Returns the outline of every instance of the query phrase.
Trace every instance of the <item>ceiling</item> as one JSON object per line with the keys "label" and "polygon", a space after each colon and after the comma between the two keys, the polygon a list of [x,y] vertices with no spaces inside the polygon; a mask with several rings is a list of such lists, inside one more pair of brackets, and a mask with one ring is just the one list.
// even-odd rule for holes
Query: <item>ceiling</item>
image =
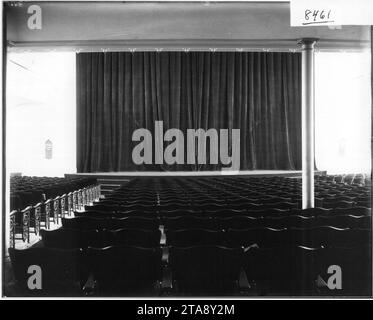
{"label": "ceiling", "polygon": [[[54,49],[92,51],[101,50],[152,50],[156,49],[179,50],[205,50],[209,49],[228,50],[239,48],[246,50],[298,50],[297,40],[306,37],[315,37],[320,39],[317,46],[321,50],[357,50],[370,47],[370,26],[344,26],[340,29],[331,29],[326,26],[298,27],[290,27],[290,4],[286,2],[256,2],[252,3],[234,2],[228,3],[220,2],[216,3],[196,2],[183,3],[141,2],[80,2],[34,3],[18,3],[7,6],[7,38],[10,50],[21,50],[28,49],[47,50]],[[42,10],[42,30],[30,30],[27,26],[27,8],[32,4],[39,4]]]}

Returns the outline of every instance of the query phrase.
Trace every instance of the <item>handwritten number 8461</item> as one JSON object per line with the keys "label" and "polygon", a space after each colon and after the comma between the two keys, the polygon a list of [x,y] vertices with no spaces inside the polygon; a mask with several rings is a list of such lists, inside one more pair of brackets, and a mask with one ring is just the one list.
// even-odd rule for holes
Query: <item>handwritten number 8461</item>
{"label": "handwritten number 8461", "polygon": [[306,11],[305,9],[305,20],[309,21],[309,20],[313,18],[313,21],[317,21],[317,19],[321,20],[328,19],[330,18],[331,10],[329,10],[326,14],[325,10],[319,11],[321,10],[311,10],[307,9]]}

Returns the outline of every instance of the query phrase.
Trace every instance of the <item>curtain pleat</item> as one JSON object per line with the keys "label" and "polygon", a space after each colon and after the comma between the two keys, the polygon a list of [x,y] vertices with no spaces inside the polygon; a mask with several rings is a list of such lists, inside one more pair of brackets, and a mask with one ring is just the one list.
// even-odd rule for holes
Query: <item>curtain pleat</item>
{"label": "curtain pleat", "polygon": [[[196,146],[195,164],[187,164],[186,147],[187,129],[222,129],[240,129],[240,170],[266,169],[271,170],[299,170],[301,166],[301,57],[299,53],[217,52],[107,52],[103,53],[77,53],[77,172],[137,171],[150,170],[221,170],[222,164],[210,164],[210,149],[206,150],[206,164],[198,164],[198,151]],[[163,121],[164,131],[173,128],[180,129],[184,134],[184,164],[154,164],[155,152],[153,142],[153,164],[135,165],[132,160],[132,151],[138,142],[132,142],[132,133],[138,128],[147,128],[153,135],[155,121]],[[228,154],[231,154],[232,145],[230,141]],[[172,142],[165,141],[163,148]]]}

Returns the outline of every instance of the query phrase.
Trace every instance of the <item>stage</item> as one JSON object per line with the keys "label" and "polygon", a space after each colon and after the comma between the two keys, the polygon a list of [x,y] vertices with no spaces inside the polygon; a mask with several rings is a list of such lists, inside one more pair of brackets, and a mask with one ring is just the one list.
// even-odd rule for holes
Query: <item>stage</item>
{"label": "stage", "polygon": [[[122,172],[103,172],[85,173],[65,174],[66,177],[96,177],[99,179],[109,179],[111,178],[116,179],[121,178],[126,179],[130,179],[146,177],[176,177],[180,176],[185,177],[225,176],[243,176],[248,177],[252,176],[259,177],[269,177],[273,176],[294,177],[302,177],[302,170],[256,170],[234,171],[227,170],[225,171],[134,171],[130,172],[126,171]],[[315,175],[326,175],[326,171],[319,171],[315,170]]]}

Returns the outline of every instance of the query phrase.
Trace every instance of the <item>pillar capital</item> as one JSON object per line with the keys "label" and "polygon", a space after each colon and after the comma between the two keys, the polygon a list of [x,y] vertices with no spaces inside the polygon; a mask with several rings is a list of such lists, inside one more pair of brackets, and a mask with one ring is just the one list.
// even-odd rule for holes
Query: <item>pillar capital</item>
{"label": "pillar capital", "polygon": [[319,38],[302,38],[297,41],[297,44],[302,46],[303,49],[313,49],[315,44],[319,41]]}

